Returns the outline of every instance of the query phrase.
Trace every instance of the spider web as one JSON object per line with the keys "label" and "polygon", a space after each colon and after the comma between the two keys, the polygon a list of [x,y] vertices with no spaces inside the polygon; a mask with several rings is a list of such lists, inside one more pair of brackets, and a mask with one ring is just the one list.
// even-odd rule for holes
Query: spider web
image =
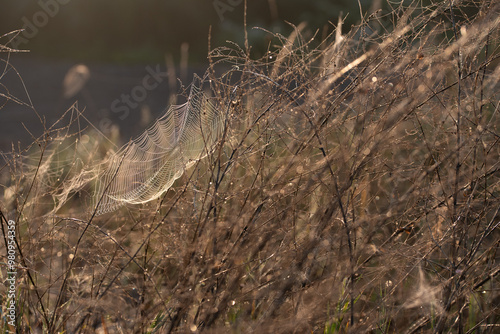
{"label": "spider web", "polygon": [[201,90],[201,81],[199,87],[193,82],[188,99],[185,104],[171,106],[161,118],[157,119],[153,125],[137,138],[132,140],[111,156],[107,162],[97,167],[96,186],[93,200],[97,215],[113,211],[125,204],[140,204],[156,199],[169,189],[176,179],[180,177],[186,169],[212,152],[223,129],[224,123],[222,114]]}

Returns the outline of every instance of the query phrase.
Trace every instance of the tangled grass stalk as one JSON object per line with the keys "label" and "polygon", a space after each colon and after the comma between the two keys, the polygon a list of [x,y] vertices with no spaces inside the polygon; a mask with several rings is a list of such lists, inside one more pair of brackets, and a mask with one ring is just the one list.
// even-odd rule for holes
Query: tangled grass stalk
{"label": "tangled grass stalk", "polygon": [[[321,41],[299,24],[288,38],[268,31],[271,42],[266,56],[254,59],[250,48],[231,44],[211,50],[208,77],[212,103],[225,117],[213,145],[199,144],[206,158],[197,160],[153,202],[125,206],[111,214],[91,215],[95,206],[80,199],[92,188],[67,193],[68,206],[61,207],[58,214],[47,215],[59,202],[53,199],[82,168],[61,168],[55,175],[53,166],[86,166],[97,157],[104,159],[109,148],[101,141],[75,142],[83,134],[68,127],[46,129],[49,135],[40,139],[39,153],[29,153],[38,163],[7,155],[1,213],[19,220],[19,249],[23,255],[20,296],[24,306],[19,328],[27,333],[32,328],[73,332],[167,332],[386,333],[493,332],[499,321],[498,290],[498,253],[500,213],[499,78],[500,3],[493,1],[438,2],[424,7],[414,0],[410,6],[398,5],[389,13],[375,13],[345,35],[340,28]],[[153,179],[138,180],[140,187]],[[59,137],[64,144],[53,148]]]}

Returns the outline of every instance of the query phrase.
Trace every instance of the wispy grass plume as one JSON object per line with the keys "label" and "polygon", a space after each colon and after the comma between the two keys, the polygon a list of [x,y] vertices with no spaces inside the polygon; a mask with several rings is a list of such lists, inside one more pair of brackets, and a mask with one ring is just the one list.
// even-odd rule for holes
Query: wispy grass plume
{"label": "wispy grass plume", "polygon": [[211,50],[207,78],[210,102],[225,118],[215,146],[207,145],[207,157],[196,161],[158,200],[123,207],[116,212],[97,216],[94,205],[84,199],[95,190],[90,185],[68,193],[67,202],[56,214],[49,214],[58,204],[56,196],[65,190],[65,180],[72,180],[96,161],[103,161],[110,150],[109,142],[91,135],[74,125],[81,112],[75,108],[28,150],[6,155],[2,175],[2,215],[19,223],[20,332],[122,333],[204,332],[209,333],[494,333],[499,322],[498,255],[500,212],[500,68],[499,63],[500,4],[495,1],[441,1],[425,6],[419,0],[370,14],[347,34],[342,33],[340,17],[336,31],[322,41],[300,24],[289,37],[269,32],[269,53],[255,60],[250,47],[233,44]]}

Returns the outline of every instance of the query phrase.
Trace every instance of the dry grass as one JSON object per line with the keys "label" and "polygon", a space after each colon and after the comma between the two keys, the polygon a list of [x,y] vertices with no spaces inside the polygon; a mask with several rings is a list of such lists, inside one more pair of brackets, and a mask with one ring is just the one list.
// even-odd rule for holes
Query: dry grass
{"label": "dry grass", "polygon": [[252,59],[250,48],[231,45],[211,51],[209,74],[214,103],[228,112],[227,127],[216,152],[189,169],[159,201],[147,205],[126,207],[114,213],[95,217],[85,198],[86,187],[76,193],[62,212],[48,216],[54,200],[81,167],[105,156],[109,147],[107,141],[80,140],[85,134],[74,128],[75,119],[63,118],[28,150],[5,156],[3,176],[2,224],[8,218],[18,221],[19,280],[18,332],[121,333],[203,332],[208,333],[493,333],[500,322],[498,263],[500,208],[500,71],[499,60],[500,4],[496,1],[454,1],[452,13],[449,1],[421,8],[416,0],[408,7],[399,6],[387,15],[374,14],[344,36],[339,30],[317,45],[299,26],[289,38],[270,33],[269,53],[262,59]]}

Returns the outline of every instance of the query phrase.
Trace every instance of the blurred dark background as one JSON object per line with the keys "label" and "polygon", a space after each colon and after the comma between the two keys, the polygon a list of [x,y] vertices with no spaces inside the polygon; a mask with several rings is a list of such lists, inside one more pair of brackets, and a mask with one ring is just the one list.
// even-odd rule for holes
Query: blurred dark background
{"label": "blurred dark background", "polygon": [[[212,26],[212,46],[223,45],[227,39],[239,43],[243,41],[243,22],[244,0],[61,0],[0,0],[0,32],[4,33],[25,27],[25,35],[34,35],[19,43],[20,48],[30,50],[38,55],[82,61],[87,60],[130,62],[138,61],[153,62],[161,61],[166,53],[172,53],[178,61],[181,43],[189,43],[190,62],[205,62],[208,49],[207,44],[209,27]],[[298,0],[249,0],[247,6],[247,23],[251,43],[256,49],[266,47],[258,41],[265,36],[265,32],[249,29],[256,26],[287,35],[292,30],[285,21],[295,24],[307,22],[309,31],[317,31],[321,34],[334,28],[328,21],[336,23],[340,12],[347,16],[345,28],[359,21],[360,11],[358,1],[346,0],[316,0],[312,1]],[[360,0],[363,12],[367,12],[373,4],[381,4],[386,1]]]}
{"label": "blurred dark background", "polygon": [[[90,122],[86,127],[93,127],[109,136],[112,125],[119,130],[122,142],[141,133],[150,121],[162,114],[169,104],[183,102],[173,100],[172,96],[181,91],[179,79],[186,85],[191,82],[193,73],[203,73],[207,67],[208,37],[211,28],[211,48],[224,45],[229,40],[244,45],[244,0],[17,0],[0,0],[0,36],[19,29],[25,30],[0,37],[0,44],[23,50],[30,50],[26,53],[0,53],[1,66],[0,79],[0,150],[11,150],[12,144],[25,146],[44,132],[35,110],[50,127],[76,100]],[[260,57],[270,45],[269,33],[252,27],[258,27],[287,36],[293,29],[287,22],[297,25],[303,22],[307,23],[305,34],[312,37],[316,31],[318,41],[332,31],[340,15],[345,16],[344,32],[360,20],[360,9],[364,14],[387,4],[384,0],[313,0],[268,0],[248,1],[247,5],[247,29],[253,57]],[[149,73],[147,68],[160,68],[165,75],[169,63],[176,69],[173,80],[164,75],[156,87],[146,91],[146,95],[129,105],[126,117],[112,106],[124,106],[122,96],[142,93],[139,88]],[[77,64],[85,64],[90,75],[83,88],[74,95],[64,96],[63,81],[70,68]],[[184,60],[184,73],[178,67]]]}

